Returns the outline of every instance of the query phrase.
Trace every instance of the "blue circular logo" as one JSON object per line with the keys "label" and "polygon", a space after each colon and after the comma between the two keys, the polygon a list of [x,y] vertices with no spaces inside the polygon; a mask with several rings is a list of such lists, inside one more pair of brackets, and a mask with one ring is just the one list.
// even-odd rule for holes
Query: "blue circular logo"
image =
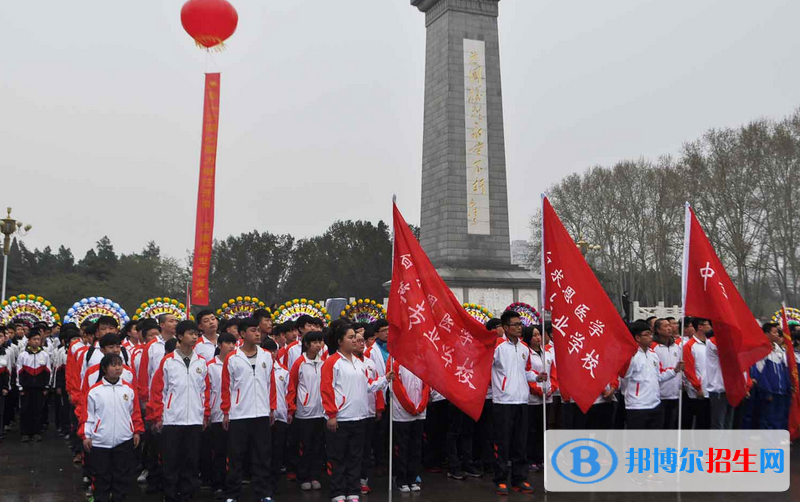
{"label": "blue circular logo", "polygon": [[[613,449],[603,442],[589,438],[581,438],[566,442],[557,448],[553,453],[551,460],[552,465],[555,471],[562,477],[574,483],[581,484],[593,484],[604,480],[614,473],[618,464],[618,459],[616,454]],[[559,455],[567,446],[577,442],[582,442],[595,443],[601,446],[607,451],[611,459],[611,465],[607,472],[600,477],[596,477],[605,469],[598,460],[600,453],[596,447],[587,445],[582,445],[565,451],[572,454],[573,459],[572,468],[568,473],[584,479],[576,479],[565,474],[559,466]],[[584,464],[589,467],[588,472],[584,473],[583,468]],[[591,480],[585,480],[588,478],[596,478]]]}

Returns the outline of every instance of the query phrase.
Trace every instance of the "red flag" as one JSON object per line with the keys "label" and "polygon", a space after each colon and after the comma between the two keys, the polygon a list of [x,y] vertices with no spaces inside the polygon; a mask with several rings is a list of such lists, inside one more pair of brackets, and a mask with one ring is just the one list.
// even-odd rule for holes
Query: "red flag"
{"label": "red flag", "polygon": [[215,172],[219,114],[220,92],[220,73],[207,73],[205,80],[203,123],[200,170],[197,205],[194,253],[192,279],[192,299],[194,304],[201,305],[209,305],[209,275],[213,236],[215,189]]}
{"label": "red flag", "polygon": [[546,196],[543,200],[543,263],[542,292],[545,309],[552,312],[553,339],[560,387],[586,413],[609,382],[613,380],[623,366],[628,363],[637,350],[637,346],[629,330],[550,204]]}
{"label": "red flag", "polygon": [[690,206],[686,204],[683,279],[685,315],[709,319],[712,323],[728,402],[733,406],[737,406],[747,393],[742,373],[771,352],[771,345],[723,266]]}
{"label": "red flag", "polygon": [[790,439],[793,441],[800,437],[800,379],[798,375],[797,363],[793,347],[785,305],[782,305],[781,314],[782,327],[786,352],[788,369],[790,377],[792,392],[789,408],[789,414],[788,429],[790,433]]}
{"label": "red flag", "polygon": [[391,356],[476,421],[480,418],[490,378],[496,335],[486,329],[484,325],[469,315],[436,271],[399,211],[394,204],[393,217],[395,234],[392,282],[387,311],[389,326],[388,349]]}

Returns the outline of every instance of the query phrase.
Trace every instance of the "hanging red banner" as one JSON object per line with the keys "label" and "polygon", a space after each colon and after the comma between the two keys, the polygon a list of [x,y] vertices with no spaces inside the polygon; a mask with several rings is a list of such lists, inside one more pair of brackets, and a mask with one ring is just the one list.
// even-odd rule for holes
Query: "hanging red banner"
{"label": "hanging red banner", "polygon": [[193,263],[191,303],[197,305],[209,305],[209,274],[213,240],[216,153],[217,147],[220,93],[220,73],[207,73],[205,81],[202,142],[200,161],[200,170],[197,205],[194,256]]}

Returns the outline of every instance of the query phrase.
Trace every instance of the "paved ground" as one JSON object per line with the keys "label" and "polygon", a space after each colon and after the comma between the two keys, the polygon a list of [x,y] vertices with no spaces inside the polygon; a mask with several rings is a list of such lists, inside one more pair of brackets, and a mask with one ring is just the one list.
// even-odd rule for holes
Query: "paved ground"
{"label": "paved ground", "polygon": [[[518,502],[540,501],[549,502],[766,502],[800,502],[800,448],[794,447],[792,453],[791,477],[792,481],[790,490],[782,493],[743,493],[739,494],[693,493],[678,494],[666,493],[588,494],[544,493],[542,473],[531,474],[529,479],[537,491],[532,495],[511,494],[508,498],[495,496],[491,479],[459,481],[449,480],[442,474],[426,473],[423,477],[423,491],[418,494],[394,494],[394,500],[401,502],[428,502],[499,501]],[[18,430],[12,430],[4,442],[0,443],[0,502],[85,502],[84,491],[80,488],[81,471],[72,464],[70,452],[64,440],[56,437],[51,428],[41,443],[20,443]],[[285,481],[280,485],[280,492],[275,501],[323,502],[328,500],[326,486],[322,491],[309,493],[301,492],[294,482],[287,485]],[[376,492],[363,499],[369,502],[388,502],[386,477],[375,479],[371,485]],[[159,497],[136,491],[128,501],[157,502]],[[200,492],[195,501],[212,501],[213,497],[207,492]],[[251,492],[246,488],[241,501],[253,501]]]}

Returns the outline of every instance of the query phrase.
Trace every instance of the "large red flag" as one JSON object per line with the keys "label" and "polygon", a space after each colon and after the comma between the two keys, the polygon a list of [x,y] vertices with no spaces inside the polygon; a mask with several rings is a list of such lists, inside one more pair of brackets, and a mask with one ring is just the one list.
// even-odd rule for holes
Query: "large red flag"
{"label": "large red flag", "polygon": [[712,322],[728,402],[733,406],[737,406],[746,394],[745,382],[741,374],[771,352],[771,345],[720,261],[691,207],[686,203],[683,279],[685,315],[708,319]]}
{"label": "large red flag", "polygon": [[391,356],[476,421],[480,418],[490,378],[496,335],[468,314],[436,271],[395,204],[393,214],[395,236],[392,280],[387,313],[389,325],[388,349]]}
{"label": "large red flag", "polygon": [[560,388],[586,413],[608,383],[612,381],[623,366],[629,362],[637,349],[637,345],[624,322],[550,204],[546,196],[543,200],[543,219],[542,292],[545,309],[552,312],[553,337]]}
{"label": "large red flag", "polygon": [[790,328],[787,317],[785,305],[782,305],[781,314],[782,327],[786,352],[788,369],[792,388],[789,412],[788,429],[790,433],[790,439],[793,441],[800,437],[800,380],[792,341]]}

